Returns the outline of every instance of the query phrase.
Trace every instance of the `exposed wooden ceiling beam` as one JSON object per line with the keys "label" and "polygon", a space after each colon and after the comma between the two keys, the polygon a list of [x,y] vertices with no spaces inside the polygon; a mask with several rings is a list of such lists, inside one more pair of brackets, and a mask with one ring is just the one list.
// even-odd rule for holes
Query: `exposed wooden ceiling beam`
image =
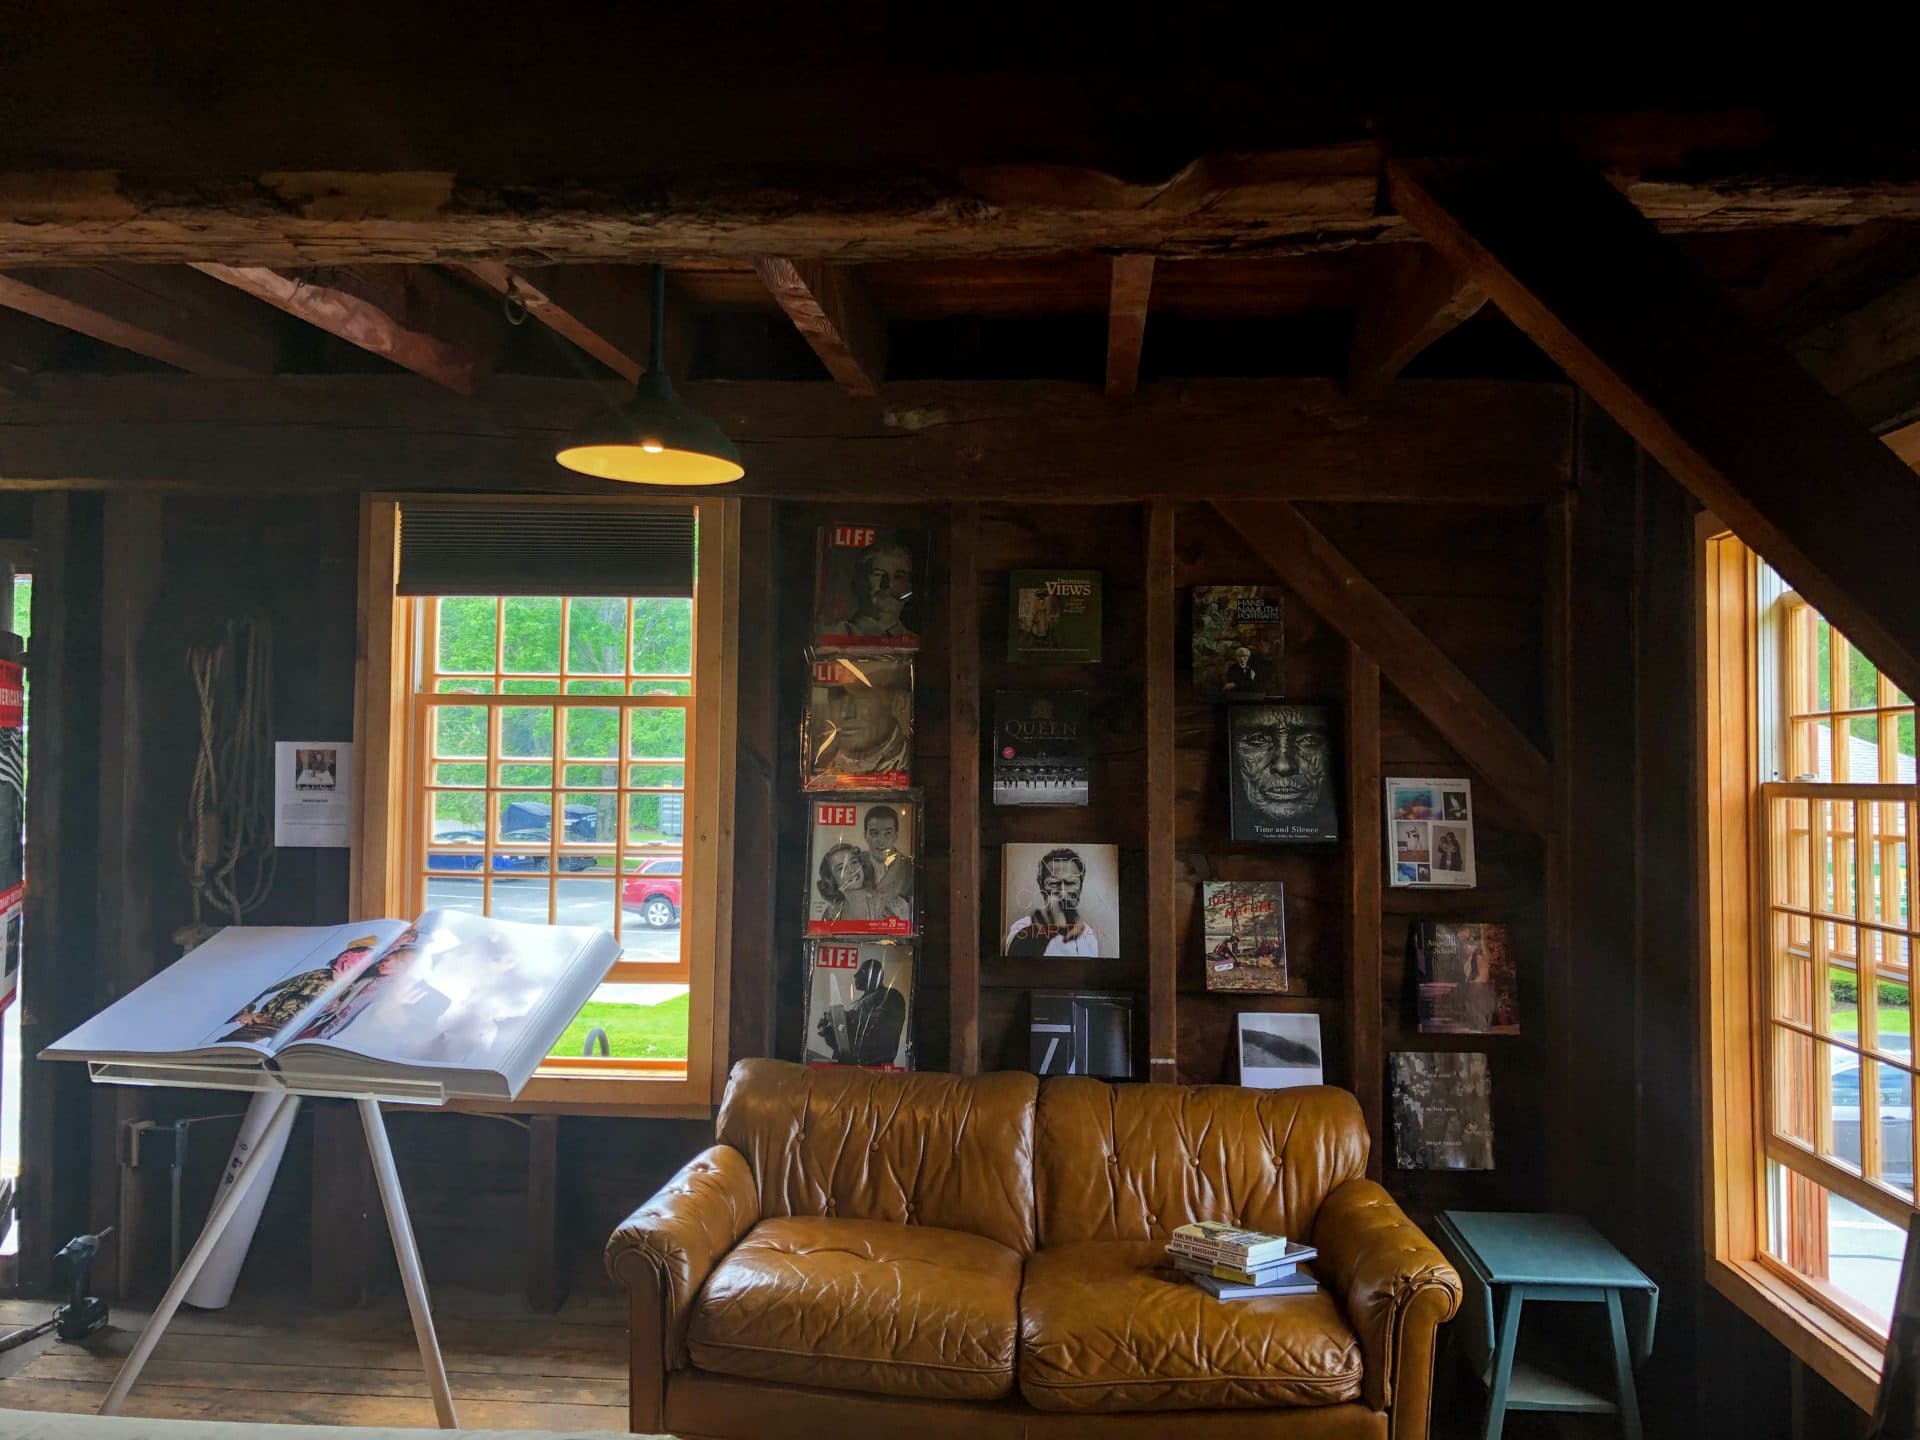
{"label": "exposed wooden ceiling beam", "polygon": [[764,284],[834,378],[850,395],[874,395],[884,375],[887,350],[886,320],[858,274],[848,267],[809,260],[756,256],[754,266]]}
{"label": "exposed wooden ceiling beam", "polygon": [[42,322],[12,312],[0,312],[0,392],[22,399],[31,399],[35,394],[35,378],[55,350],[60,334],[58,330]]}
{"label": "exposed wooden ceiling beam", "polygon": [[1371,396],[1393,380],[1418,354],[1478,312],[1487,297],[1444,258],[1428,247],[1398,247],[1381,258],[1383,263],[1358,307],[1349,357],[1348,389],[1357,398]]}
{"label": "exposed wooden ceiling beam", "polygon": [[1801,336],[1793,348],[1797,359],[1870,428],[1901,417],[1920,397],[1920,275],[1915,275],[1844,315]]}
{"label": "exposed wooden ceiling beam", "polygon": [[1153,255],[1119,255],[1112,257],[1109,294],[1107,360],[1105,390],[1109,397],[1131,396],[1137,388],[1155,264]]}
{"label": "exposed wooden ceiling beam", "polygon": [[431,271],[415,266],[333,268],[314,272],[283,271],[266,267],[197,263],[194,268],[359,347],[461,393],[471,393],[481,376],[490,371],[498,345],[498,334],[474,300]]}
{"label": "exposed wooden ceiling beam", "polygon": [[1679,481],[1734,529],[1905,691],[1920,694],[1920,611],[1912,597],[1912,537],[1920,532],[1920,489],[1910,471],[1779,345],[1766,339],[1720,290],[1700,277],[1605,178],[1565,163],[1424,160],[1390,162],[1386,174],[1393,204]]}
{"label": "exposed wooden ceiling beam", "polygon": [[[629,381],[636,382],[647,368],[651,299],[643,273],[604,264],[561,266],[515,266],[491,260],[469,262],[461,268],[492,293],[515,299],[532,317]],[[669,315],[668,350],[672,351],[674,315]]]}
{"label": "exposed wooden ceiling beam", "polygon": [[[0,174],[0,264],[203,261],[283,267],[368,263],[459,263],[477,256],[520,263],[698,263],[769,255],[846,262],[992,255],[1009,258],[1091,250],[1176,256],[1277,257],[1344,248],[1372,240],[1414,239],[1413,228],[1378,205],[1384,142],[1366,141],[1318,148],[1202,156],[1165,179],[1141,182],[1076,165],[1024,164],[894,176],[866,170],[834,182],[807,171],[775,184],[763,172],[677,180],[668,199],[630,183],[488,181],[478,172],[279,172],[248,177],[152,180],[100,170]],[[1664,229],[1690,231],[1781,225],[1847,225],[1874,219],[1920,219],[1920,178],[1841,182],[1761,167],[1747,150],[1723,168],[1672,178],[1647,179],[1634,151],[1594,151],[1643,212]]]}
{"label": "exposed wooden ceiling beam", "polygon": [[196,374],[227,378],[273,374],[276,349],[271,327],[262,316],[221,289],[188,272],[149,267],[107,266],[14,270],[0,274],[0,305]]}
{"label": "exposed wooden ceiling beam", "polygon": [[[1401,381],[1368,406],[1355,406],[1328,380],[1198,380],[1145,386],[1130,405],[1113,405],[1093,387],[1067,382],[955,383],[891,382],[880,405],[823,383],[692,382],[679,390],[739,444],[748,475],[731,493],[842,500],[1134,501],[1151,496],[1540,504],[1567,486],[1573,396],[1566,386],[1469,381]],[[610,492],[552,464],[554,442],[620,398],[621,384],[494,375],[471,400],[407,375],[285,376],[254,382],[215,382],[160,375],[105,377],[45,375],[36,400],[0,405],[0,488],[151,486],[199,490],[322,492],[405,483],[426,488],[524,489],[530,486]]]}
{"label": "exposed wooden ceiling beam", "polygon": [[1552,826],[1551,767],[1535,745],[1391,599],[1379,591],[1346,556],[1290,503],[1216,503],[1216,509],[1257,555],[1323,619],[1378,665],[1380,674],[1402,692],[1468,765],[1504,796],[1535,831],[1548,834]]}
{"label": "exposed wooden ceiling beam", "polygon": [[1884,437],[1885,442],[1903,462],[1916,469],[1920,469],[1920,421],[1892,431]]}

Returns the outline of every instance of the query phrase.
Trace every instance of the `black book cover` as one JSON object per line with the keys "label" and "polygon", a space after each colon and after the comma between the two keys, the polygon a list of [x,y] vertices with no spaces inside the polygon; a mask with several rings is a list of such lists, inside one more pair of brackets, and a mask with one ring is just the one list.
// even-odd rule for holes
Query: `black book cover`
{"label": "black book cover", "polygon": [[1231,838],[1238,842],[1312,843],[1339,840],[1332,722],[1326,706],[1282,702],[1241,704],[1228,707]]}
{"label": "black book cover", "polygon": [[1091,759],[1088,698],[1084,692],[1062,691],[1045,692],[999,691],[994,698],[993,804],[1002,805],[1087,805]]}

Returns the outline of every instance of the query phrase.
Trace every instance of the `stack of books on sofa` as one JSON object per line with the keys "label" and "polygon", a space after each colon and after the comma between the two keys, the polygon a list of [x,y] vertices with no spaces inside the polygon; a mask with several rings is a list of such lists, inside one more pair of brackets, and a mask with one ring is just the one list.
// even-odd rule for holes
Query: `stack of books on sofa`
{"label": "stack of books on sofa", "polygon": [[1173,1233],[1167,1249],[1175,1265],[1195,1284],[1219,1300],[1312,1293],[1318,1288],[1311,1274],[1299,1268],[1318,1255],[1313,1247],[1289,1243],[1284,1237],[1213,1222],[1200,1222],[1178,1226]]}

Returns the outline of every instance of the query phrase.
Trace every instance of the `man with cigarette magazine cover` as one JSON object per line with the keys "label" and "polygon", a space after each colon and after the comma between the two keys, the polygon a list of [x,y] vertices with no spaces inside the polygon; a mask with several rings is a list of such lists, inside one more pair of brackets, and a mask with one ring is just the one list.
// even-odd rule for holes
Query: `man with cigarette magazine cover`
{"label": "man with cigarette magazine cover", "polygon": [[1323,705],[1287,704],[1242,704],[1229,707],[1230,806],[1232,839],[1243,841],[1319,842],[1339,839],[1334,797],[1332,743],[1328,713]]}
{"label": "man with cigarette magazine cover", "polygon": [[819,645],[903,649],[918,648],[920,622],[915,588],[921,545],[918,533],[861,524],[837,523],[821,527],[816,581],[815,640]]}
{"label": "man with cigarette magazine cover", "polygon": [[1036,904],[1025,915],[1015,919],[1007,934],[1002,952],[1009,956],[1103,956],[1099,935],[1082,915],[1088,867],[1078,850],[1060,846],[1041,855],[1034,879]]}
{"label": "man with cigarette magazine cover", "polygon": [[[908,1016],[908,961],[904,950],[891,967],[878,952],[895,947],[879,946],[868,947],[821,945],[814,964],[809,999],[808,1061],[905,1069],[904,1039]],[[849,978],[838,957],[857,958],[857,966]],[[850,978],[851,1002],[842,997],[837,981]]]}
{"label": "man with cigarette magazine cover", "polygon": [[912,706],[910,659],[874,656],[826,657],[815,661],[806,722],[805,751],[808,788],[904,788],[910,781]]}

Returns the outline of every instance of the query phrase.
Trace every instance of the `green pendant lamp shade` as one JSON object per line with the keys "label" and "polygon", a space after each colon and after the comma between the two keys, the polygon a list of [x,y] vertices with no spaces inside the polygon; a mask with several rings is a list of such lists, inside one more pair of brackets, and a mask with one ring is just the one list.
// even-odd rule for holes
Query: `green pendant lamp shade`
{"label": "green pendant lamp shade", "polygon": [[732,482],[745,474],[736,449],[714,421],[683,404],[675,394],[664,366],[665,269],[654,267],[651,349],[647,371],[639,380],[633,397],[612,415],[575,433],[556,453],[556,461],[566,468],[599,478],[632,483],[677,486],[707,486]]}

